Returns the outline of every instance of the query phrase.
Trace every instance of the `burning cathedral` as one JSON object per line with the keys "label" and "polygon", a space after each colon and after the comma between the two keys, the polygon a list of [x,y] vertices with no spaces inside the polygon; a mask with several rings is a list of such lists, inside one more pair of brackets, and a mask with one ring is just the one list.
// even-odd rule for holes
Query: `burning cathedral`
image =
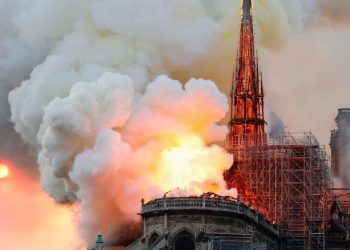
{"label": "burning cathedral", "polygon": [[[226,150],[232,155],[233,164],[222,174],[228,188],[237,188],[238,198],[208,193],[193,197],[164,197],[146,202],[142,201],[141,215],[143,222],[143,235],[125,249],[173,249],[178,250],[213,249],[349,249],[350,244],[347,214],[341,202],[334,199],[334,192],[330,191],[331,185],[327,154],[325,150],[311,133],[286,133],[278,137],[268,135],[265,131],[266,124],[264,116],[264,94],[263,83],[254,43],[254,30],[251,0],[243,0],[241,22],[239,48],[237,59],[237,66],[232,83],[230,120],[228,125],[229,131],[226,142]],[[114,249],[103,245],[103,239],[99,236],[94,249]]]}

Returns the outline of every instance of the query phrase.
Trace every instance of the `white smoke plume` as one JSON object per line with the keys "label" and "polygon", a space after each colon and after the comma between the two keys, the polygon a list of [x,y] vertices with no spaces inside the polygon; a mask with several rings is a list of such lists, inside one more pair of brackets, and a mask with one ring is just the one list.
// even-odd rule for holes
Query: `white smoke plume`
{"label": "white smoke plume", "polygon": [[[224,139],[226,130],[216,123],[223,119],[228,108],[226,99],[213,82],[191,78],[204,78],[214,80],[223,92],[229,93],[233,64],[233,56],[238,45],[239,21],[241,1],[181,0],[172,1],[104,0],[40,0],[22,1],[10,6],[11,26],[8,30],[1,26],[1,32],[8,34],[14,42],[8,43],[1,39],[2,51],[9,57],[1,61],[0,69],[10,69],[0,84],[7,92],[22,81],[19,87],[10,92],[11,119],[16,131],[38,156],[42,187],[60,203],[80,203],[79,220],[84,238],[91,241],[97,232],[102,232],[110,238],[116,237],[122,226],[135,219],[141,197],[151,198],[178,187],[195,194],[209,188],[219,191],[224,189],[220,173],[231,164],[229,156],[215,143]],[[306,29],[337,24],[348,25],[348,19],[338,11],[342,8],[350,8],[345,2],[338,0],[335,8],[331,0],[306,1],[284,0],[256,0],[254,13],[258,47],[261,52],[262,65],[272,65],[270,51],[282,50],[287,41]],[[273,78],[276,69],[267,67],[268,80],[279,85],[281,77]],[[183,88],[180,83],[165,76],[156,77],[165,74],[186,83]],[[4,117],[9,117],[9,109],[0,110]],[[8,118],[2,131],[9,130]],[[284,79],[287,86],[291,86],[295,83]],[[267,96],[277,101],[279,96]],[[0,3],[7,6],[5,0]]]}
{"label": "white smoke plume", "polygon": [[221,174],[230,164],[230,157],[223,149],[215,145],[207,146],[216,141],[221,141],[225,138],[226,127],[213,125],[223,118],[228,109],[226,96],[219,91],[213,82],[193,79],[182,87],[181,83],[164,76],[159,77],[148,85],[143,96],[139,98],[135,95],[134,84],[130,78],[118,74],[106,73],[94,83],[82,82],[74,84],[68,96],[64,98],[55,98],[44,111],[44,118],[37,138],[42,147],[39,156],[39,161],[43,188],[60,202],[79,200],[81,207],[81,230],[89,237],[102,231],[107,237],[112,237],[111,233],[120,230],[119,226],[131,221],[136,221],[136,214],[139,209],[141,197],[152,198],[161,196],[164,192],[179,187],[186,189],[193,194],[199,194],[204,190],[225,191],[225,186]]}

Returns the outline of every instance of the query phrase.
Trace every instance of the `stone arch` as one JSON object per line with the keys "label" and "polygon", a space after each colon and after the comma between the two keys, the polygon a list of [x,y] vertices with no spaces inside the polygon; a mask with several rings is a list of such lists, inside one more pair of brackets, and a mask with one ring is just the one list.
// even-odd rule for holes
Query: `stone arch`
{"label": "stone arch", "polygon": [[149,247],[153,245],[157,240],[160,236],[157,232],[153,232],[150,237],[148,243],[148,245]]}
{"label": "stone arch", "polygon": [[178,231],[174,236],[173,238],[172,245],[173,245],[175,250],[195,250],[195,238],[191,230],[185,229],[187,228],[183,228],[179,230]]}

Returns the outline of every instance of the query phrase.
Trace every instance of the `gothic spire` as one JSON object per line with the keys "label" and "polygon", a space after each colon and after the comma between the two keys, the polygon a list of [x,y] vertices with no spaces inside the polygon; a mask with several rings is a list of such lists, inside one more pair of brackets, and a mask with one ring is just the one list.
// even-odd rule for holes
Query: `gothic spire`
{"label": "gothic spire", "polygon": [[242,0],[242,12],[241,21],[240,42],[236,72],[235,78],[233,80],[231,99],[231,120],[229,124],[228,151],[232,152],[236,146],[246,145],[249,146],[257,146],[265,144],[265,131],[264,108],[263,91],[261,79],[259,76],[258,67],[258,62],[255,56],[253,20],[252,11],[252,0]]}

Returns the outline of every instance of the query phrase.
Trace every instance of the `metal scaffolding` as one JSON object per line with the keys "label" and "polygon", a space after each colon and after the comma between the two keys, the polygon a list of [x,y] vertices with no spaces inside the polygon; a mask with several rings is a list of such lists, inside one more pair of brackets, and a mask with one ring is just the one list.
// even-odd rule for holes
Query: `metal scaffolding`
{"label": "metal scaffolding", "polygon": [[228,187],[237,189],[242,200],[263,214],[271,221],[275,222],[283,229],[282,234],[285,245],[282,249],[325,249],[325,241],[323,221],[324,209],[323,198],[330,185],[328,165],[328,160],[324,147],[321,147],[313,135],[309,133],[292,134],[288,133],[279,138],[265,135],[264,96],[262,77],[260,73],[254,45],[254,30],[253,32],[252,0],[243,0],[242,5],[242,11],[239,50],[237,56],[237,66],[232,83],[231,102],[231,117],[228,127],[229,131],[226,143],[226,150],[233,155],[233,164],[229,170],[225,171],[224,177]]}
{"label": "metal scaffolding", "polygon": [[240,196],[243,201],[251,205],[270,220],[277,224],[283,229],[282,235],[285,240],[284,249],[301,249],[310,248],[325,249],[325,240],[323,223],[324,207],[322,202],[324,194],[330,185],[327,155],[324,148],[317,141],[311,133],[288,134],[278,138],[267,136],[267,145],[257,146],[253,142],[250,146],[251,139],[244,136],[237,141],[246,143],[234,145],[232,152],[234,163],[230,170],[224,173],[229,187],[237,187]]}

